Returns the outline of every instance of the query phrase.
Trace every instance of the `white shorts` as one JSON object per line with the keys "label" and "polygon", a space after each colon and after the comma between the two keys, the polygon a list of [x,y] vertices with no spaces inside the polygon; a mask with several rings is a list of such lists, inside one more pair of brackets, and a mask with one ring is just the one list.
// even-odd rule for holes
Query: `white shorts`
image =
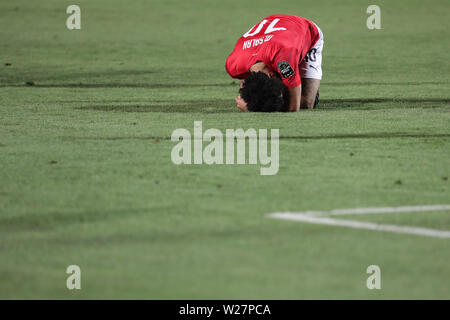
{"label": "white shorts", "polygon": [[316,25],[319,32],[319,39],[315,45],[308,52],[306,56],[301,62],[299,66],[301,78],[308,78],[322,80],[322,55],[324,40],[323,34],[320,28]]}

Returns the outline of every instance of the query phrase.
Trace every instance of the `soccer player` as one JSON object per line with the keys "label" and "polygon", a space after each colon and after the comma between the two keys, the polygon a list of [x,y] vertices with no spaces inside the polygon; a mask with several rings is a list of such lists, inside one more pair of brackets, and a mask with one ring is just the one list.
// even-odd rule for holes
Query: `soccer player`
{"label": "soccer player", "polygon": [[226,70],[231,77],[241,79],[240,94],[235,100],[238,108],[244,111],[275,112],[280,111],[288,111],[295,112],[302,108],[313,109],[318,102],[318,91],[322,74],[322,63],[323,35],[319,27],[312,22],[302,17],[291,15],[271,15],[263,20],[253,27],[238,40],[233,51],[228,57],[226,63]]}

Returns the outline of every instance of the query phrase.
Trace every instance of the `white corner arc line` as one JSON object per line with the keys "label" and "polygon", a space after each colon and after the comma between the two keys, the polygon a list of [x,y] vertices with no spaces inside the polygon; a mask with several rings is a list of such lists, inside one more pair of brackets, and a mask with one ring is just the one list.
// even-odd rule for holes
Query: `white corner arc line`
{"label": "white corner arc line", "polygon": [[327,215],[358,214],[379,213],[413,212],[450,210],[450,205],[436,205],[434,206],[418,206],[396,207],[374,208],[367,208],[345,209],[334,210],[327,212],[312,211],[300,212],[280,212],[269,214],[268,217],[286,220],[306,222],[309,223],[336,226],[347,227],[357,229],[361,229],[392,232],[398,233],[418,235],[441,238],[450,238],[450,231],[446,230],[440,230],[417,227],[379,224],[375,223],[350,220],[336,219],[325,217],[322,216]]}

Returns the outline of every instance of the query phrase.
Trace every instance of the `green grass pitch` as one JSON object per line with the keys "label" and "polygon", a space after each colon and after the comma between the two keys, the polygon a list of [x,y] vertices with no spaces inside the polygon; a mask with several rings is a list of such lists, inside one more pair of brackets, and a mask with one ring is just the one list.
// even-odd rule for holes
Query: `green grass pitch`
{"label": "green grass pitch", "polygon": [[[81,30],[66,29],[66,8],[73,3],[67,0],[1,1],[0,7],[0,299],[94,299],[98,298],[153,299],[388,299],[450,299],[450,260],[449,239],[363,230],[270,219],[266,215],[278,211],[328,210],[346,208],[449,204],[450,146],[450,33],[448,0],[375,1],[381,8],[382,30],[368,30],[366,25],[368,1],[273,1],[81,0]],[[225,73],[224,62],[238,38],[263,17],[276,13],[295,14],[311,19],[323,29],[325,40],[320,108],[295,114],[255,114],[238,112],[233,101],[239,85]],[[177,127],[192,130],[194,121],[203,121],[203,128],[280,128],[280,171],[274,176],[259,176],[259,165],[174,165],[169,157],[173,146],[170,136]],[[351,216],[362,221],[450,230],[450,211]],[[382,275],[382,290],[366,289],[366,267],[379,264]],[[81,266],[81,290],[66,289],[66,268],[70,265]]]}

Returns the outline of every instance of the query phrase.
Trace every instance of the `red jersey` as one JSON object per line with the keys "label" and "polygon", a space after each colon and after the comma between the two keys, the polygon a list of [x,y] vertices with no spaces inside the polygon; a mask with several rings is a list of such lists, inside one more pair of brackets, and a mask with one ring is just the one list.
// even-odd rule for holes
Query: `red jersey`
{"label": "red jersey", "polygon": [[233,51],[226,60],[226,70],[232,78],[245,79],[249,74],[249,68],[257,62],[262,61],[270,68],[280,74],[283,83],[289,88],[293,88],[301,84],[301,79],[299,71],[299,65],[308,52],[316,43],[319,39],[319,32],[314,23],[302,17],[291,15],[273,15],[264,19],[252,28],[238,40]]}

